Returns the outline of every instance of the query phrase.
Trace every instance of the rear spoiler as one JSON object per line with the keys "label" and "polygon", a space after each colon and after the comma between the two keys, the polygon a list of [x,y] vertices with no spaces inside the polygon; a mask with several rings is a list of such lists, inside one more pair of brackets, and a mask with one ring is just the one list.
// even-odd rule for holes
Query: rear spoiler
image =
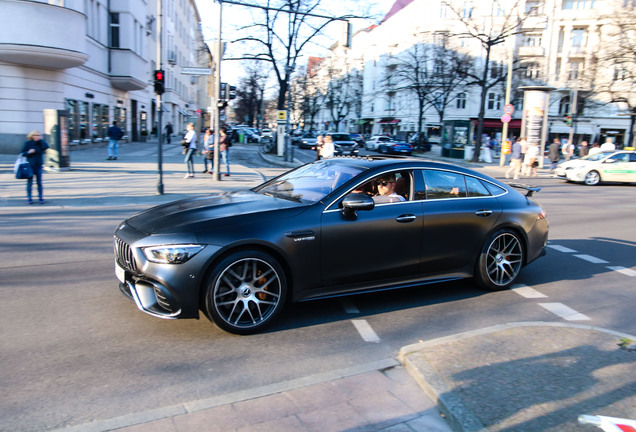
{"label": "rear spoiler", "polygon": [[526,195],[527,197],[531,197],[532,196],[534,192],[539,192],[541,189],[541,187],[533,186],[517,183],[510,183],[509,186],[520,189],[523,189],[527,191]]}

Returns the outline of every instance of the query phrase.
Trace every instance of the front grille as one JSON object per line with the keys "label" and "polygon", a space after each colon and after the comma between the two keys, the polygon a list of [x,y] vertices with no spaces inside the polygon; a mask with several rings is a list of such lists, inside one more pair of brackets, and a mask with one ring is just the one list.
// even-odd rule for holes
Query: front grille
{"label": "front grille", "polygon": [[118,237],[115,237],[114,244],[114,249],[117,261],[123,268],[127,270],[132,272],[136,272],[137,268],[135,260],[131,249],[129,245]]}

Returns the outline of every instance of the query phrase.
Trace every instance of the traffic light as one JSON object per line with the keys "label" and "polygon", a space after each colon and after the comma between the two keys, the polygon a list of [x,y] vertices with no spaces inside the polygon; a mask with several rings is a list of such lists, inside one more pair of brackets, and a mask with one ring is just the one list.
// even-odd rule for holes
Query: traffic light
{"label": "traffic light", "polygon": [[236,86],[226,85],[227,86],[226,93],[228,97],[229,100],[235,99],[236,97]]}
{"label": "traffic light", "polygon": [[154,89],[156,94],[160,95],[164,93],[165,91],[165,75],[164,70],[155,70],[154,73]]}
{"label": "traffic light", "polygon": [[220,85],[220,89],[219,100],[227,100],[227,92],[226,87],[227,89],[227,84],[225,83],[221,83]]}
{"label": "traffic light", "polygon": [[572,118],[570,114],[566,114],[563,119],[563,120],[567,126],[572,126]]}

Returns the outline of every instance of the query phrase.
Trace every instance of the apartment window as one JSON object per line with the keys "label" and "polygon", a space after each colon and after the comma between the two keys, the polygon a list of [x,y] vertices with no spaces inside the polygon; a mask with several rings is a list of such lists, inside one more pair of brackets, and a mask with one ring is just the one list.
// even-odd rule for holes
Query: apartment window
{"label": "apartment window", "polygon": [[574,28],[571,35],[572,47],[572,53],[583,53],[586,43],[586,38],[587,32],[585,28]]}
{"label": "apartment window", "polygon": [[465,18],[472,18],[473,9],[473,5],[472,2],[467,2],[463,4],[462,17]]}
{"label": "apartment window", "polygon": [[434,44],[440,47],[446,47],[448,40],[448,34],[446,33],[439,32],[433,34],[433,40]]}
{"label": "apartment window", "polygon": [[537,1],[529,0],[531,1],[526,1],[525,11],[528,16],[537,16],[542,14],[543,12],[543,7],[544,5],[542,1]]}
{"label": "apartment window", "polygon": [[619,64],[614,66],[614,81],[622,81],[628,79],[629,75],[627,68],[623,65]]}
{"label": "apartment window", "polygon": [[583,62],[581,61],[571,61],[568,66],[569,67],[568,74],[568,79],[571,80],[576,80],[583,77]]}
{"label": "apartment window", "polygon": [[525,77],[531,79],[538,79],[540,76],[540,65],[535,62],[525,63],[526,70],[525,73]]}
{"label": "apartment window", "polygon": [[593,9],[595,5],[595,0],[563,0],[562,5],[562,9]]}
{"label": "apartment window", "polygon": [[465,109],[466,107],[466,93],[462,93],[464,92],[457,94],[456,105],[457,109]]}
{"label": "apartment window", "polygon": [[624,0],[623,3],[623,7],[632,7],[632,8],[636,7],[636,0]]}
{"label": "apartment window", "polygon": [[110,13],[110,48],[120,48],[120,30],[119,17],[119,13]]}
{"label": "apartment window", "polygon": [[565,115],[570,113],[570,98],[569,96],[565,96],[560,100],[559,105],[559,114],[561,115]]}
{"label": "apartment window", "polygon": [[499,77],[503,75],[503,65],[500,63],[496,62],[492,62],[491,65],[491,78],[495,78]]}
{"label": "apartment window", "polygon": [[557,59],[556,65],[555,68],[555,79],[558,80],[560,79],[561,69],[561,59]]}
{"label": "apartment window", "polygon": [[447,4],[442,3],[440,7],[440,18],[444,18],[443,19],[448,17],[448,11],[449,9]]}
{"label": "apartment window", "polygon": [[533,47],[540,47],[542,43],[542,34],[540,33],[527,33],[529,34],[525,34],[522,40],[522,46]]}
{"label": "apartment window", "polygon": [[500,110],[502,107],[502,95],[494,93],[489,93],[488,96],[487,108],[490,110]]}

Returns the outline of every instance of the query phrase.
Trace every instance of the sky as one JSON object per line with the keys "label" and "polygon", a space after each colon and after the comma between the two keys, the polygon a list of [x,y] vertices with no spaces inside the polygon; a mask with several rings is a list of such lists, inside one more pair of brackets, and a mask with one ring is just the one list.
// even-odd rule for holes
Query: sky
{"label": "sky", "polygon": [[[356,11],[366,10],[358,13],[368,13],[373,15],[375,19],[365,22],[354,22],[354,32],[360,28],[379,23],[389,10],[396,0],[321,0],[319,13],[329,16],[338,16],[352,13]],[[224,41],[228,41],[236,37],[236,26],[244,25],[254,21],[255,17],[262,16],[263,12],[259,9],[255,9],[224,3],[222,17],[222,37]],[[218,4],[213,0],[195,0],[201,19],[204,37],[212,49],[212,42],[217,38]],[[240,61],[223,61],[221,67],[222,80],[233,85],[237,84],[242,73],[243,66]],[[339,33],[338,23],[332,23],[327,28],[328,33],[334,37],[328,36],[317,40],[325,47],[330,45],[337,40]],[[319,56],[324,55],[326,49],[313,46],[303,50],[307,54],[299,61],[306,64],[308,56]],[[248,4],[255,4],[262,5],[266,4],[266,0],[235,0]],[[231,53],[231,47],[227,47],[227,52]]]}

